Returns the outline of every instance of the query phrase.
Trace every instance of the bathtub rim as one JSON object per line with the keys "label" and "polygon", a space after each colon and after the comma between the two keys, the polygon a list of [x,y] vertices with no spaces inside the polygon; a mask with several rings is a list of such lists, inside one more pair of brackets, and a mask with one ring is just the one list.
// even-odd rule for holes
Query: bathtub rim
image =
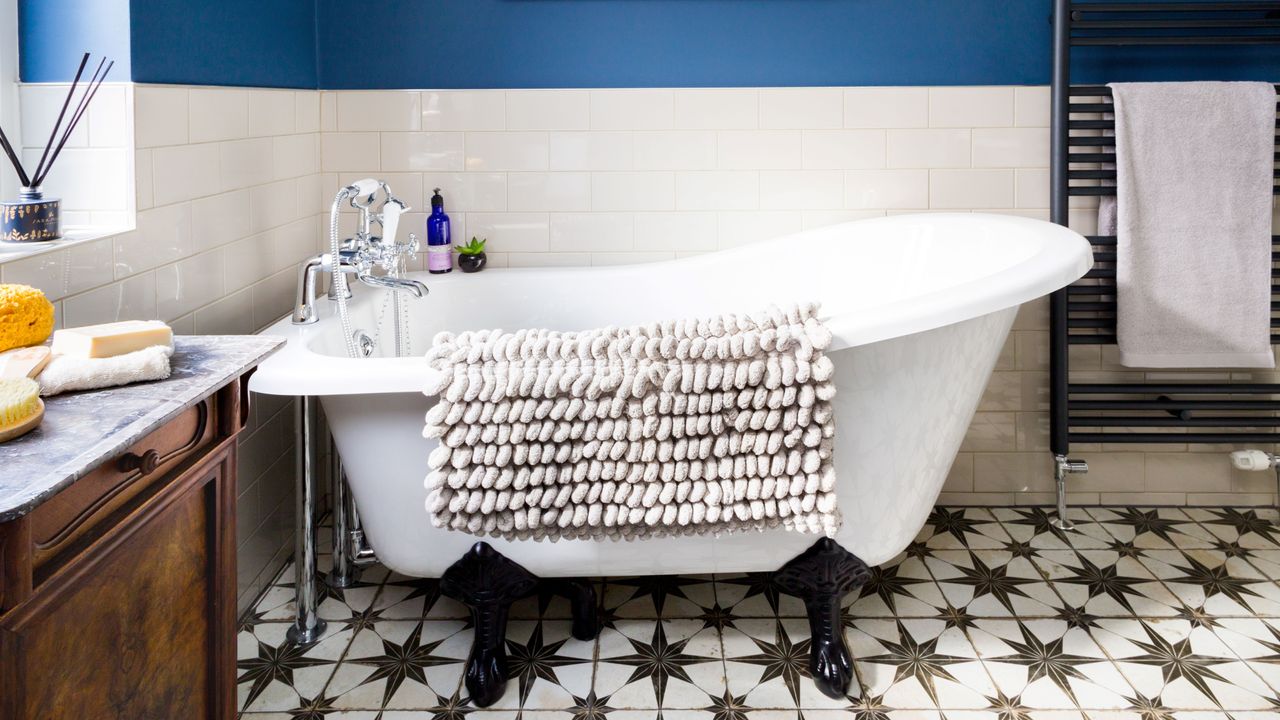
{"label": "bathtub rim", "polygon": [[[881,307],[873,317],[837,317],[826,320],[836,338],[830,350],[835,351],[943,327],[1033,300],[1057,290],[1082,277],[1093,265],[1091,245],[1082,235],[1061,225],[1025,217],[980,213],[921,213],[851,221],[693,257],[664,261],[644,266],[660,272],[663,265],[707,263],[732,255],[757,252],[769,244],[789,245],[857,226],[918,223],[929,225],[995,223],[1037,239],[1040,247],[1024,260],[997,271],[976,277],[939,290]],[[288,314],[258,334],[284,338],[287,344],[262,364],[250,379],[250,390],[264,394],[292,396],[352,395],[419,392],[433,372],[421,357],[353,359],[316,352],[309,345],[322,334],[331,332],[337,316],[332,303],[317,301],[318,323],[294,326]],[[623,266],[604,267],[530,268],[491,268],[486,272],[507,274],[584,273],[605,273]],[[428,281],[460,281],[449,276],[429,276]],[[378,363],[373,373],[370,363]]]}

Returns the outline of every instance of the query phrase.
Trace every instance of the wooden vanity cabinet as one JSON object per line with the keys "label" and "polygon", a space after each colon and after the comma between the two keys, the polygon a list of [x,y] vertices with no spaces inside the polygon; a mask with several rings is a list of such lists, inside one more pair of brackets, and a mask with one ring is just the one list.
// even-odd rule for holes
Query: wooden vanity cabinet
{"label": "wooden vanity cabinet", "polygon": [[235,716],[235,551],[236,439],[247,414],[247,377],[236,379],[18,519],[0,525],[0,720],[109,719],[147,720],[230,719]]}

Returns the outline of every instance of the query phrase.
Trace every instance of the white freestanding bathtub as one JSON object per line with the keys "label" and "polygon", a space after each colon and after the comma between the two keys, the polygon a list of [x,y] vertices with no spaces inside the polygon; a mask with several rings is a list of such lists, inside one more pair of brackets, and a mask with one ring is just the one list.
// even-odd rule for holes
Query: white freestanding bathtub
{"label": "white freestanding bathtub", "polygon": [[[1089,244],[1078,234],[1050,223],[1014,217],[971,214],[932,214],[858,221],[686,259],[634,266],[552,269],[490,269],[478,274],[414,275],[431,289],[422,300],[406,299],[413,358],[380,357],[393,351],[386,292],[355,283],[350,308],[353,325],[380,341],[372,358],[348,359],[332,301],[319,299],[320,321],[296,327],[286,317],[266,332],[289,339],[286,349],[267,360],[252,378],[251,389],[262,393],[320,397],[368,538],[382,563],[407,576],[437,577],[477,542],[475,536],[434,528],[425,508],[427,457],[435,443],[422,438],[425,412],[433,401],[421,392],[430,371],[421,358],[434,334],[443,330],[538,327],[568,330],[761,309],[771,303],[817,300],[834,337],[837,495],[844,520],[835,541],[869,565],[883,563],[905,548],[920,529],[937,497],[1020,305],[1071,283],[1091,267]],[[814,543],[815,536],[779,531],[621,541],[509,541],[485,538],[496,550],[538,575],[550,577],[775,570]]]}

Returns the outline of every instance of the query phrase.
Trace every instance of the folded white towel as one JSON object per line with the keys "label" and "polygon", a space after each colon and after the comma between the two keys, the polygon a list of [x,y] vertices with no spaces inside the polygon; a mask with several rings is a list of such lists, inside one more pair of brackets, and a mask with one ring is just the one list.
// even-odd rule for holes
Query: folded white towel
{"label": "folded white towel", "polygon": [[[1117,336],[1121,363],[1131,367],[1274,367],[1270,338],[1272,189],[1276,94],[1271,83],[1196,82],[1192,83],[1112,83],[1116,129]],[[1109,203],[1103,203],[1099,231],[1105,234],[1111,216]]]}
{"label": "folded white towel", "polygon": [[157,345],[130,353],[108,358],[83,358],[55,355],[37,379],[41,387],[41,395],[46,397],[73,391],[106,388],[137,382],[169,378],[170,372],[170,357],[173,351],[173,347]]}

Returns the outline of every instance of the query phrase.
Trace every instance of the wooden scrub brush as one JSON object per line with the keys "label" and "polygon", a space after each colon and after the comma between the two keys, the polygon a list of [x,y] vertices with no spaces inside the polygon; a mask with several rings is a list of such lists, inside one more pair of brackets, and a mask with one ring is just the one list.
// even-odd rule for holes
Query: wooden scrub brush
{"label": "wooden scrub brush", "polygon": [[44,405],[39,396],[40,387],[38,383],[26,377],[0,379],[0,442],[4,442],[18,437],[30,431],[39,425],[44,415]]}

